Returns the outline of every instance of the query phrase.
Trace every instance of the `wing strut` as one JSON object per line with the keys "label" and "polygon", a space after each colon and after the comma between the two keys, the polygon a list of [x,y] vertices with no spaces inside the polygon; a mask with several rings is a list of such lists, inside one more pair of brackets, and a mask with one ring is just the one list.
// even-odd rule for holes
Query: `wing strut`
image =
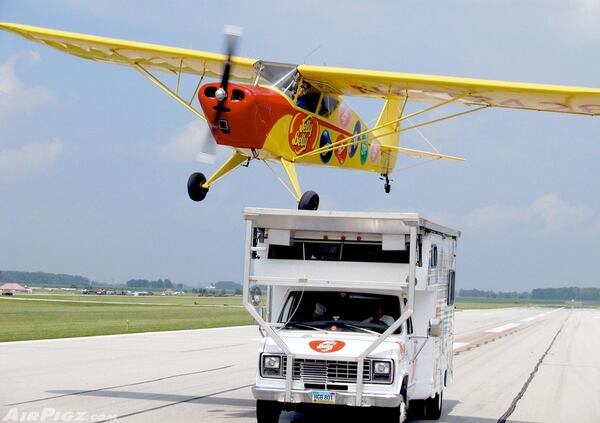
{"label": "wing strut", "polygon": [[[197,116],[206,122],[206,117],[191,105],[191,100],[189,103],[179,96],[178,92],[179,90],[179,77],[181,73],[178,74],[177,88],[177,92],[173,91],[151,73],[144,68],[137,63],[133,65],[140,73],[157,86],[169,95],[174,99]],[[203,75],[198,83],[197,88],[200,84],[204,75]],[[194,91],[196,92],[198,88]]]}
{"label": "wing strut", "polygon": [[413,117],[427,112],[459,100],[469,95],[464,93],[463,95],[451,98],[442,102],[433,105],[404,116],[389,121],[382,124],[345,138],[328,145],[298,156],[297,159],[320,154],[327,151],[331,151],[344,145],[348,145],[353,143],[362,136],[366,135],[383,128]]}
{"label": "wing strut", "polygon": [[[286,161],[286,164],[284,164],[284,159],[282,159],[281,163],[285,170],[288,177],[294,186],[294,181],[291,175],[295,176],[295,186],[290,187],[269,164],[269,160],[262,160],[275,177],[297,202],[300,201],[300,190],[296,175],[294,163]],[[291,174],[288,170],[287,165],[291,165]]]}

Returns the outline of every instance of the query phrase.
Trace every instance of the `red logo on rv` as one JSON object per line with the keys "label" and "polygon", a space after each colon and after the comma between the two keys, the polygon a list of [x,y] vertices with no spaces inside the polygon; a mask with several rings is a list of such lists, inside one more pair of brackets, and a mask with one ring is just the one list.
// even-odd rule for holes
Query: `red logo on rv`
{"label": "red logo on rv", "polygon": [[345,346],[345,342],[337,340],[316,340],[309,343],[310,348],[317,352],[324,353],[330,353],[335,352],[341,350]]}

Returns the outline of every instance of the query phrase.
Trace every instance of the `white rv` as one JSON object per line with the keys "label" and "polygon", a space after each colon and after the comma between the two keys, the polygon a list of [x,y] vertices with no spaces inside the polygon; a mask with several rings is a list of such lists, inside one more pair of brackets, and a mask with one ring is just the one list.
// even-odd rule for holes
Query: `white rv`
{"label": "white rv", "polygon": [[[257,401],[258,422],[277,422],[282,410],[292,410],[310,405],[321,408],[331,404],[353,407],[379,407],[393,421],[403,421],[408,408],[427,419],[438,419],[441,415],[443,390],[452,381],[453,327],[456,247],[460,232],[433,223],[414,213],[364,213],[245,208],[244,213],[246,224],[246,239],[243,295],[246,308],[259,325],[264,336],[261,342],[256,382],[251,391]],[[266,313],[258,306],[260,285],[264,297],[266,287]]]}

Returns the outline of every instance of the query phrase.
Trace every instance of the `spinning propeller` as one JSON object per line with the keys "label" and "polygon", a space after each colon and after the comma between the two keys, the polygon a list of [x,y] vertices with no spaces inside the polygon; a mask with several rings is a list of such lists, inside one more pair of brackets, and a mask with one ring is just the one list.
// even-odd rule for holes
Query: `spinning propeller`
{"label": "spinning propeller", "polygon": [[[215,118],[209,123],[209,129],[214,129],[219,128],[219,122],[222,112],[228,110],[225,105],[228,98],[227,90],[231,71],[232,64],[231,60],[237,49],[242,33],[242,27],[226,25],[224,29],[225,39],[225,53],[227,57],[223,70],[220,87],[215,91],[215,96],[219,103],[215,107],[216,113]],[[200,150],[197,156],[198,161],[206,163],[214,163],[216,154],[216,142],[210,130],[200,148]]]}

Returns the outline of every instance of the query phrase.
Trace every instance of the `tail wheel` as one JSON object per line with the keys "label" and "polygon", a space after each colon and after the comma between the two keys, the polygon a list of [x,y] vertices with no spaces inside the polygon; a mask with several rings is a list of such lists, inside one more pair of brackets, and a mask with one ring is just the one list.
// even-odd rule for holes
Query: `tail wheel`
{"label": "tail wheel", "polygon": [[306,191],[302,196],[299,202],[298,207],[299,210],[317,210],[319,205],[319,197],[317,193],[313,191]]}
{"label": "tail wheel", "polygon": [[210,188],[205,188],[202,186],[207,180],[204,174],[198,172],[190,175],[187,185],[188,194],[191,200],[198,202],[203,200],[207,194]]}
{"label": "tail wheel", "polygon": [[424,418],[428,420],[437,420],[440,418],[442,409],[442,392],[439,392],[435,397],[425,400],[424,409]]}

